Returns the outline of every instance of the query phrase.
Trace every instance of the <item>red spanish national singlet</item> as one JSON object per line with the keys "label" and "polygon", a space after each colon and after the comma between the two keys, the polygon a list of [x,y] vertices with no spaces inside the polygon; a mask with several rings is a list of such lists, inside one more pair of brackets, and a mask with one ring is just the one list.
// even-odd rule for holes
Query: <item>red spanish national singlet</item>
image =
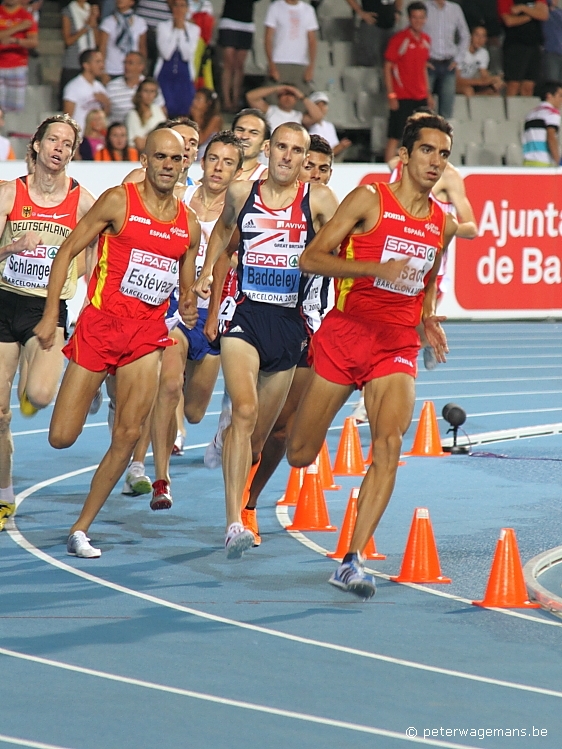
{"label": "red spanish national singlet", "polygon": [[383,183],[375,183],[380,199],[380,216],[378,222],[369,232],[349,235],[342,244],[339,255],[348,261],[362,261],[382,263],[392,259],[398,260],[407,257],[409,261],[399,279],[393,283],[376,277],[344,278],[338,280],[336,286],[336,308],[343,313],[360,318],[364,321],[385,322],[401,325],[415,326],[420,322],[425,283],[438,255],[443,250],[446,215],[430,195],[430,212],[426,217],[418,218],[408,213],[397,199],[389,186]]}
{"label": "red spanish national singlet", "polygon": [[154,320],[163,319],[170,295],[178,281],[179,260],[189,246],[188,208],[178,200],[178,210],[173,222],[162,222],[150,214],[144,206],[135,183],[124,183],[127,196],[126,218],[118,235],[100,234],[98,249],[98,262],[89,283],[88,298],[94,307],[115,317],[143,320]]}

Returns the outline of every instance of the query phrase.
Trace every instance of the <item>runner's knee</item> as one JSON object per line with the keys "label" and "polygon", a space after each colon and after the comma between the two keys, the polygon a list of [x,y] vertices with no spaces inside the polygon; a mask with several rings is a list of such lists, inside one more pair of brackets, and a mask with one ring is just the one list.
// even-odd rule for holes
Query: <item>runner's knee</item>
{"label": "runner's knee", "polygon": [[232,424],[233,428],[240,428],[252,433],[257,420],[258,411],[257,404],[252,402],[245,402],[235,405],[233,402],[232,417]]}
{"label": "runner's knee", "polygon": [[48,439],[50,445],[56,449],[64,449],[74,444],[80,433],[70,433],[65,425],[60,425],[51,421]]}
{"label": "runner's knee", "polygon": [[142,433],[142,424],[129,425],[119,424],[115,423],[112,434],[112,439],[111,446],[113,450],[122,450],[130,454],[140,438]]}
{"label": "runner's knee", "polygon": [[0,410],[0,439],[6,438],[4,437],[10,434],[10,425],[12,418],[12,413],[9,406],[7,411]]}
{"label": "runner's knee", "polygon": [[54,387],[49,383],[35,383],[31,386],[26,386],[26,394],[28,399],[33,406],[38,409],[44,409],[51,403],[54,397],[56,386]]}
{"label": "runner's knee", "polygon": [[375,438],[373,445],[373,463],[380,467],[396,467],[399,459],[402,445],[402,436],[398,432]]}

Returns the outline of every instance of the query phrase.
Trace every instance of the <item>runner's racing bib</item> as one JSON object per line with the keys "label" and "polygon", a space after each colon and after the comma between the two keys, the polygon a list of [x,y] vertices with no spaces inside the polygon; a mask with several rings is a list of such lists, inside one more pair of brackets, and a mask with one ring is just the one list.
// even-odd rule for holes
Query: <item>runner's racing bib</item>
{"label": "runner's racing bib", "polygon": [[17,287],[24,288],[47,288],[52,263],[58,251],[59,246],[38,245],[34,250],[28,250],[9,256],[6,262],[2,276],[5,281]]}
{"label": "runner's racing bib", "polygon": [[120,291],[125,295],[139,299],[148,304],[158,306],[167,300],[178,283],[178,272],[179,266],[177,261],[170,258],[133,248],[131,252],[128,266],[121,282]]}

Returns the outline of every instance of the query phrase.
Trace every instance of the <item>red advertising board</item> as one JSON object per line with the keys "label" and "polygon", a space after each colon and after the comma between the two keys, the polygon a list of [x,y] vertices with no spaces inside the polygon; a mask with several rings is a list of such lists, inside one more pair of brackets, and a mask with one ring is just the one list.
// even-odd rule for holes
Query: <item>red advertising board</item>
{"label": "red advertising board", "polygon": [[562,308],[562,177],[555,174],[469,174],[464,178],[467,194],[475,213],[480,235],[471,241],[456,242],[454,289],[457,301],[464,310],[553,310]]}

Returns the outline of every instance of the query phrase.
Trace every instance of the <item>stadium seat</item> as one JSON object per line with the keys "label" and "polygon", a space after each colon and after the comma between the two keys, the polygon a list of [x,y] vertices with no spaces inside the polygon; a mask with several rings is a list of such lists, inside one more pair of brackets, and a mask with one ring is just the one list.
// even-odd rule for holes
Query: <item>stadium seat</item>
{"label": "stadium seat", "polygon": [[514,142],[508,145],[506,149],[505,160],[506,158],[506,165],[509,166],[518,167],[523,165],[523,160],[524,160],[522,148],[520,144]]}
{"label": "stadium seat", "polygon": [[474,143],[468,143],[466,147],[465,158],[465,166],[498,166],[502,165],[502,153],[492,147],[488,147]]}
{"label": "stadium seat", "polygon": [[466,96],[462,95],[456,95],[454,105],[454,120],[463,122],[470,120],[470,115],[468,107],[468,101]]}
{"label": "stadium seat", "polygon": [[384,153],[387,137],[387,117],[375,116],[372,121],[370,132],[370,141],[371,153],[376,156],[379,156]]}
{"label": "stadium seat", "polygon": [[483,138],[484,144],[489,145],[496,144],[506,147],[512,143],[518,143],[520,140],[520,126],[518,122],[508,120],[503,122],[498,122],[492,119],[486,119],[483,123]]}
{"label": "stadium seat", "polygon": [[497,96],[475,96],[470,98],[469,102],[470,120],[480,122],[486,119],[493,119],[501,123],[506,120],[505,106],[503,97]]}
{"label": "stadium seat", "polygon": [[332,44],[331,51],[331,62],[333,67],[340,71],[351,65],[352,47],[351,42],[343,41],[336,41]]}
{"label": "stadium seat", "polygon": [[506,101],[507,119],[513,121],[523,123],[528,112],[540,103],[540,98],[536,97],[515,97],[506,97]]}

